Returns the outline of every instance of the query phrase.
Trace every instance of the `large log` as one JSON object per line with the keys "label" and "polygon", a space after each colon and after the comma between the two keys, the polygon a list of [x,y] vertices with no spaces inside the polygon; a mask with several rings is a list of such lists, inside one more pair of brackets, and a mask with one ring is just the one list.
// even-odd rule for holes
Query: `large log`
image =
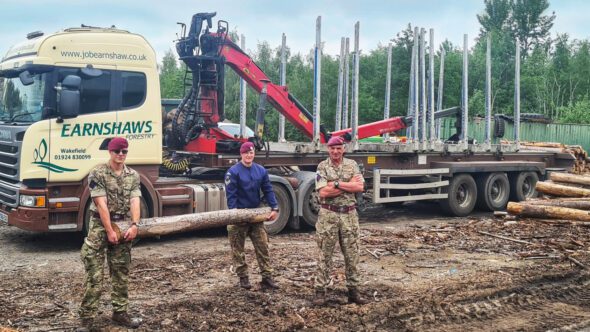
{"label": "large log", "polygon": [[569,208],[575,209],[586,210],[590,210],[590,198],[585,198],[582,200],[565,200],[559,199],[545,200],[527,201],[522,203],[528,205],[533,205],[553,206]]}
{"label": "large log", "polygon": [[558,219],[567,220],[586,221],[590,221],[590,213],[587,211],[569,208],[550,206],[525,204],[512,202],[508,202],[507,211],[512,214],[527,217],[546,219]]}
{"label": "large log", "polygon": [[587,186],[590,186],[590,177],[581,175],[577,175],[565,173],[550,173],[550,178],[552,181],[570,183],[575,184],[579,184]]}
{"label": "large log", "polygon": [[[220,227],[234,224],[253,223],[258,223],[266,221],[271,211],[269,207],[262,208],[222,210],[217,211],[171,216],[149,218],[141,219],[138,225],[138,233],[137,237],[142,238],[173,234],[196,230]],[[113,223],[113,227],[119,236],[119,240],[122,240],[122,236],[129,227],[129,223],[125,221]]]}
{"label": "large log", "polygon": [[560,185],[544,181],[542,182],[540,181],[536,183],[535,189],[539,192],[555,196],[566,197],[590,197],[590,189],[576,188],[568,186]]}

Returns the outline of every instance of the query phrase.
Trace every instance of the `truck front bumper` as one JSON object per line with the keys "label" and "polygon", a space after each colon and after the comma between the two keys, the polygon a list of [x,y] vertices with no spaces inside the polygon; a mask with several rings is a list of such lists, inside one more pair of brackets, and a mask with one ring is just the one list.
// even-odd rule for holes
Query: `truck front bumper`
{"label": "truck front bumper", "polygon": [[25,230],[39,232],[45,232],[49,231],[49,210],[46,208],[36,208],[18,207],[9,211],[3,206],[0,210],[0,222],[4,223],[8,222],[8,225],[14,226]]}

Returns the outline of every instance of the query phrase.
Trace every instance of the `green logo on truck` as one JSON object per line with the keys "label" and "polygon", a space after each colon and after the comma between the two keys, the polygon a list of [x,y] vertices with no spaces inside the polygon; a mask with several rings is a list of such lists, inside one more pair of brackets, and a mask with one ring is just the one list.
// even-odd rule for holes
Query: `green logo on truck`
{"label": "green logo on truck", "polygon": [[72,172],[77,171],[77,169],[73,169],[60,166],[49,162],[45,162],[44,160],[47,155],[47,144],[45,140],[46,139],[42,139],[38,148],[34,150],[34,160],[33,164],[37,165],[37,166],[48,170],[55,173]]}

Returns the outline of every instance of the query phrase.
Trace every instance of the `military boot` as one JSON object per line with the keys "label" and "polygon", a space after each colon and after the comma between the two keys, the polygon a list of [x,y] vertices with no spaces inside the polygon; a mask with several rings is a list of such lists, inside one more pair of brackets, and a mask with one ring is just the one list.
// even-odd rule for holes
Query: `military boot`
{"label": "military boot", "polygon": [[251,285],[249,281],[249,277],[247,276],[245,277],[240,277],[239,284],[239,286],[245,289],[251,289],[252,286]]}
{"label": "military boot", "polygon": [[269,289],[271,290],[280,288],[274,281],[272,277],[263,277],[261,283],[260,281],[261,288],[265,289]]}
{"label": "military boot", "polygon": [[96,326],[94,318],[90,317],[80,318],[80,325],[77,329],[76,327],[76,332],[93,332],[98,330],[97,326]]}
{"label": "military boot", "polygon": [[325,290],[315,290],[314,299],[313,297],[312,304],[315,306],[321,306],[325,304],[326,302],[326,297]]}
{"label": "military boot", "polygon": [[352,288],[348,290],[348,302],[351,303],[355,303],[361,305],[367,304],[368,302],[367,300],[363,298],[357,288]]}
{"label": "military boot", "polygon": [[113,312],[112,319],[114,322],[121,326],[134,329],[139,327],[141,324],[141,319],[139,318],[131,318],[127,312]]}

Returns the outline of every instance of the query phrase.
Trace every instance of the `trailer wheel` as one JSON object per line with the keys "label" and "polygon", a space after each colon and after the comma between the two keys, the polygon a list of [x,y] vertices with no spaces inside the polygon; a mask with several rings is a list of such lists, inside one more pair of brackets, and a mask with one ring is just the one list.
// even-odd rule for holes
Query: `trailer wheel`
{"label": "trailer wheel", "polygon": [[[92,214],[89,208],[90,208],[91,203],[91,199],[89,199],[86,205],[84,212],[84,222],[82,232],[82,233],[85,238],[88,234],[89,228],[89,224],[91,217]],[[148,206],[144,197],[140,197],[140,218],[148,218],[150,215]]]}
{"label": "trailer wheel", "polygon": [[289,196],[286,190],[281,185],[272,183],[272,187],[279,207],[279,212],[277,217],[275,220],[269,221],[264,222],[265,229],[269,235],[273,235],[277,234],[283,230],[287,224],[291,213],[292,207],[291,201]]}
{"label": "trailer wheel", "polygon": [[528,198],[533,198],[538,196],[538,192],[535,190],[535,186],[539,179],[536,172],[520,172],[511,176],[510,187],[510,200],[518,202],[520,201],[524,201]]}
{"label": "trailer wheel", "polygon": [[510,193],[510,186],[506,173],[498,172],[481,175],[476,181],[478,194],[477,203],[478,209],[489,211],[493,211],[504,210],[508,201]]}
{"label": "trailer wheel", "polygon": [[461,217],[471,213],[475,205],[477,197],[477,189],[476,184],[472,176],[468,174],[459,174],[452,177],[448,186],[445,191],[448,193],[448,198],[440,201],[441,208],[449,215]]}
{"label": "trailer wheel", "polygon": [[311,185],[308,189],[304,197],[303,201],[302,210],[302,214],[304,222],[311,227],[314,228],[318,218],[320,208],[319,197],[319,193],[315,190],[315,186]]}

